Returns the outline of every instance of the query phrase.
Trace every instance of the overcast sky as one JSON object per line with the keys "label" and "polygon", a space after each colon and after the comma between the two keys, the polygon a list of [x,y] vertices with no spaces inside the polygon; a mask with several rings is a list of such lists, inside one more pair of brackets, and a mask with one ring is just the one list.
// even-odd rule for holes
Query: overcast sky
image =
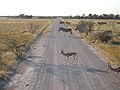
{"label": "overcast sky", "polygon": [[7,15],[17,15],[21,14],[32,15],[49,16],[67,15],[80,15],[84,14],[88,15],[89,13],[93,14],[97,13],[95,14],[106,14],[104,13],[109,14],[111,13],[116,14],[120,14],[120,0],[0,0],[0,16]]}

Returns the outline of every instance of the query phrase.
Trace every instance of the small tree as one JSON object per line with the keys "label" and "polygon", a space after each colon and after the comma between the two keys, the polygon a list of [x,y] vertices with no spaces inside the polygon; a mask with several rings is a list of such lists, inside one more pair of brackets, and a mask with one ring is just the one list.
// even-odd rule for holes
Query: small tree
{"label": "small tree", "polygon": [[87,34],[93,31],[94,23],[91,21],[80,21],[77,26],[78,30],[81,32],[85,32]]}
{"label": "small tree", "polygon": [[26,48],[31,41],[33,37],[32,35],[26,35],[18,33],[20,34],[18,35],[12,35],[10,34],[5,37],[0,37],[2,38],[0,42],[3,44],[5,44],[7,46],[8,50],[13,52],[17,57],[18,58],[20,59],[23,53],[26,49]]}
{"label": "small tree", "polygon": [[105,43],[108,43],[109,40],[111,40],[112,36],[109,34],[105,32],[101,32],[96,34],[96,39],[97,39]]}

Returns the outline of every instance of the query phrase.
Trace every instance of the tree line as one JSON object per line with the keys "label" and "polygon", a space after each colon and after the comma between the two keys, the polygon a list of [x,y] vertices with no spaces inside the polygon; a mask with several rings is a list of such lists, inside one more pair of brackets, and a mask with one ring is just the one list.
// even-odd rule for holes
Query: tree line
{"label": "tree line", "polygon": [[0,16],[0,17],[13,18],[26,19],[30,19],[34,18],[39,19],[45,19],[43,18],[50,19],[56,19],[57,17],[61,17],[67,19],[120,19],[120,15],[118,14],[114,15],[116,14],[101,14],[103,15],[91,14],[86,15],[84,14],[80,16],[80,15],[71,16],[73,15],[67,16],[37,16],[29,15],[21,14],[17,16]]}
{"label": "tree line", "polygon": [[84,13],[82,16],[78,15],[74,16],[70,16],[72,15],[68,16],[67,16],[63,18],[76,19],[120,19],[120,15],[118,14],[114,15],[116,14],[104,14],[100,15],[94,14],[90,14],[86,16]]}
{"label": "tree line", "polygon": [[0,16],[0,18],[7,18],[10,19],[8,18],[17,19],[55,19],[59,16],[35,16],[31,15],[19,14],[21,15],[11,16]]}

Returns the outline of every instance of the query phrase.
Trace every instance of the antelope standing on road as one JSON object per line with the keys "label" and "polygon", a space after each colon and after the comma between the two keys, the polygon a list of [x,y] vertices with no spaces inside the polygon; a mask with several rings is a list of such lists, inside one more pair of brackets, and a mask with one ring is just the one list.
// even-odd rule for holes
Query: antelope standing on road
{"label": "antelope standing on road", "polygon": [[[60,54],[61,56],[61,54],[65,56],[67,59],[66,58],[67,62],[71,63],[70,62],[69,59],[68,61],[69,57],[73,57],[74,59],[72,63],[72,65],[75,61],[76,59],[76,65],[78,62],[78,56],[76,52],[64,53],[63,49]],[[67,66],[67,63],[66,64]]]}
{"label": "antelope standing on road", "polygon": [[69,32],[72,34],[72,29],[71,28],[67,28],[59,27],[59,30],[57,31]]}
{"label": "antelope standing on road", "polygon": [[108,64],[107,71],[110,69],[115,72],[117,72],[116,77],[118,75],[120,71],[120,67],[116,68],[113,68],[110,64],[109,62]]}

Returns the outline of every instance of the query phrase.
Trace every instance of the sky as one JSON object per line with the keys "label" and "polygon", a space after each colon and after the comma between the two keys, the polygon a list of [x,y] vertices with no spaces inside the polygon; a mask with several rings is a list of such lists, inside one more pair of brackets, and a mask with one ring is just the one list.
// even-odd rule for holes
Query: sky
{"label": "sky", "polygon": [[99,14],[97,15],[104,14],[120,14],[120,0],[0,0],[0,16],[13,15],[25,14],[26,15],[31,15],[38,16],[36,15],[43,16],[67,16],[72,15],[72,16],[76,15],[80,15],[85,14],[85,15],[92,14]]}

